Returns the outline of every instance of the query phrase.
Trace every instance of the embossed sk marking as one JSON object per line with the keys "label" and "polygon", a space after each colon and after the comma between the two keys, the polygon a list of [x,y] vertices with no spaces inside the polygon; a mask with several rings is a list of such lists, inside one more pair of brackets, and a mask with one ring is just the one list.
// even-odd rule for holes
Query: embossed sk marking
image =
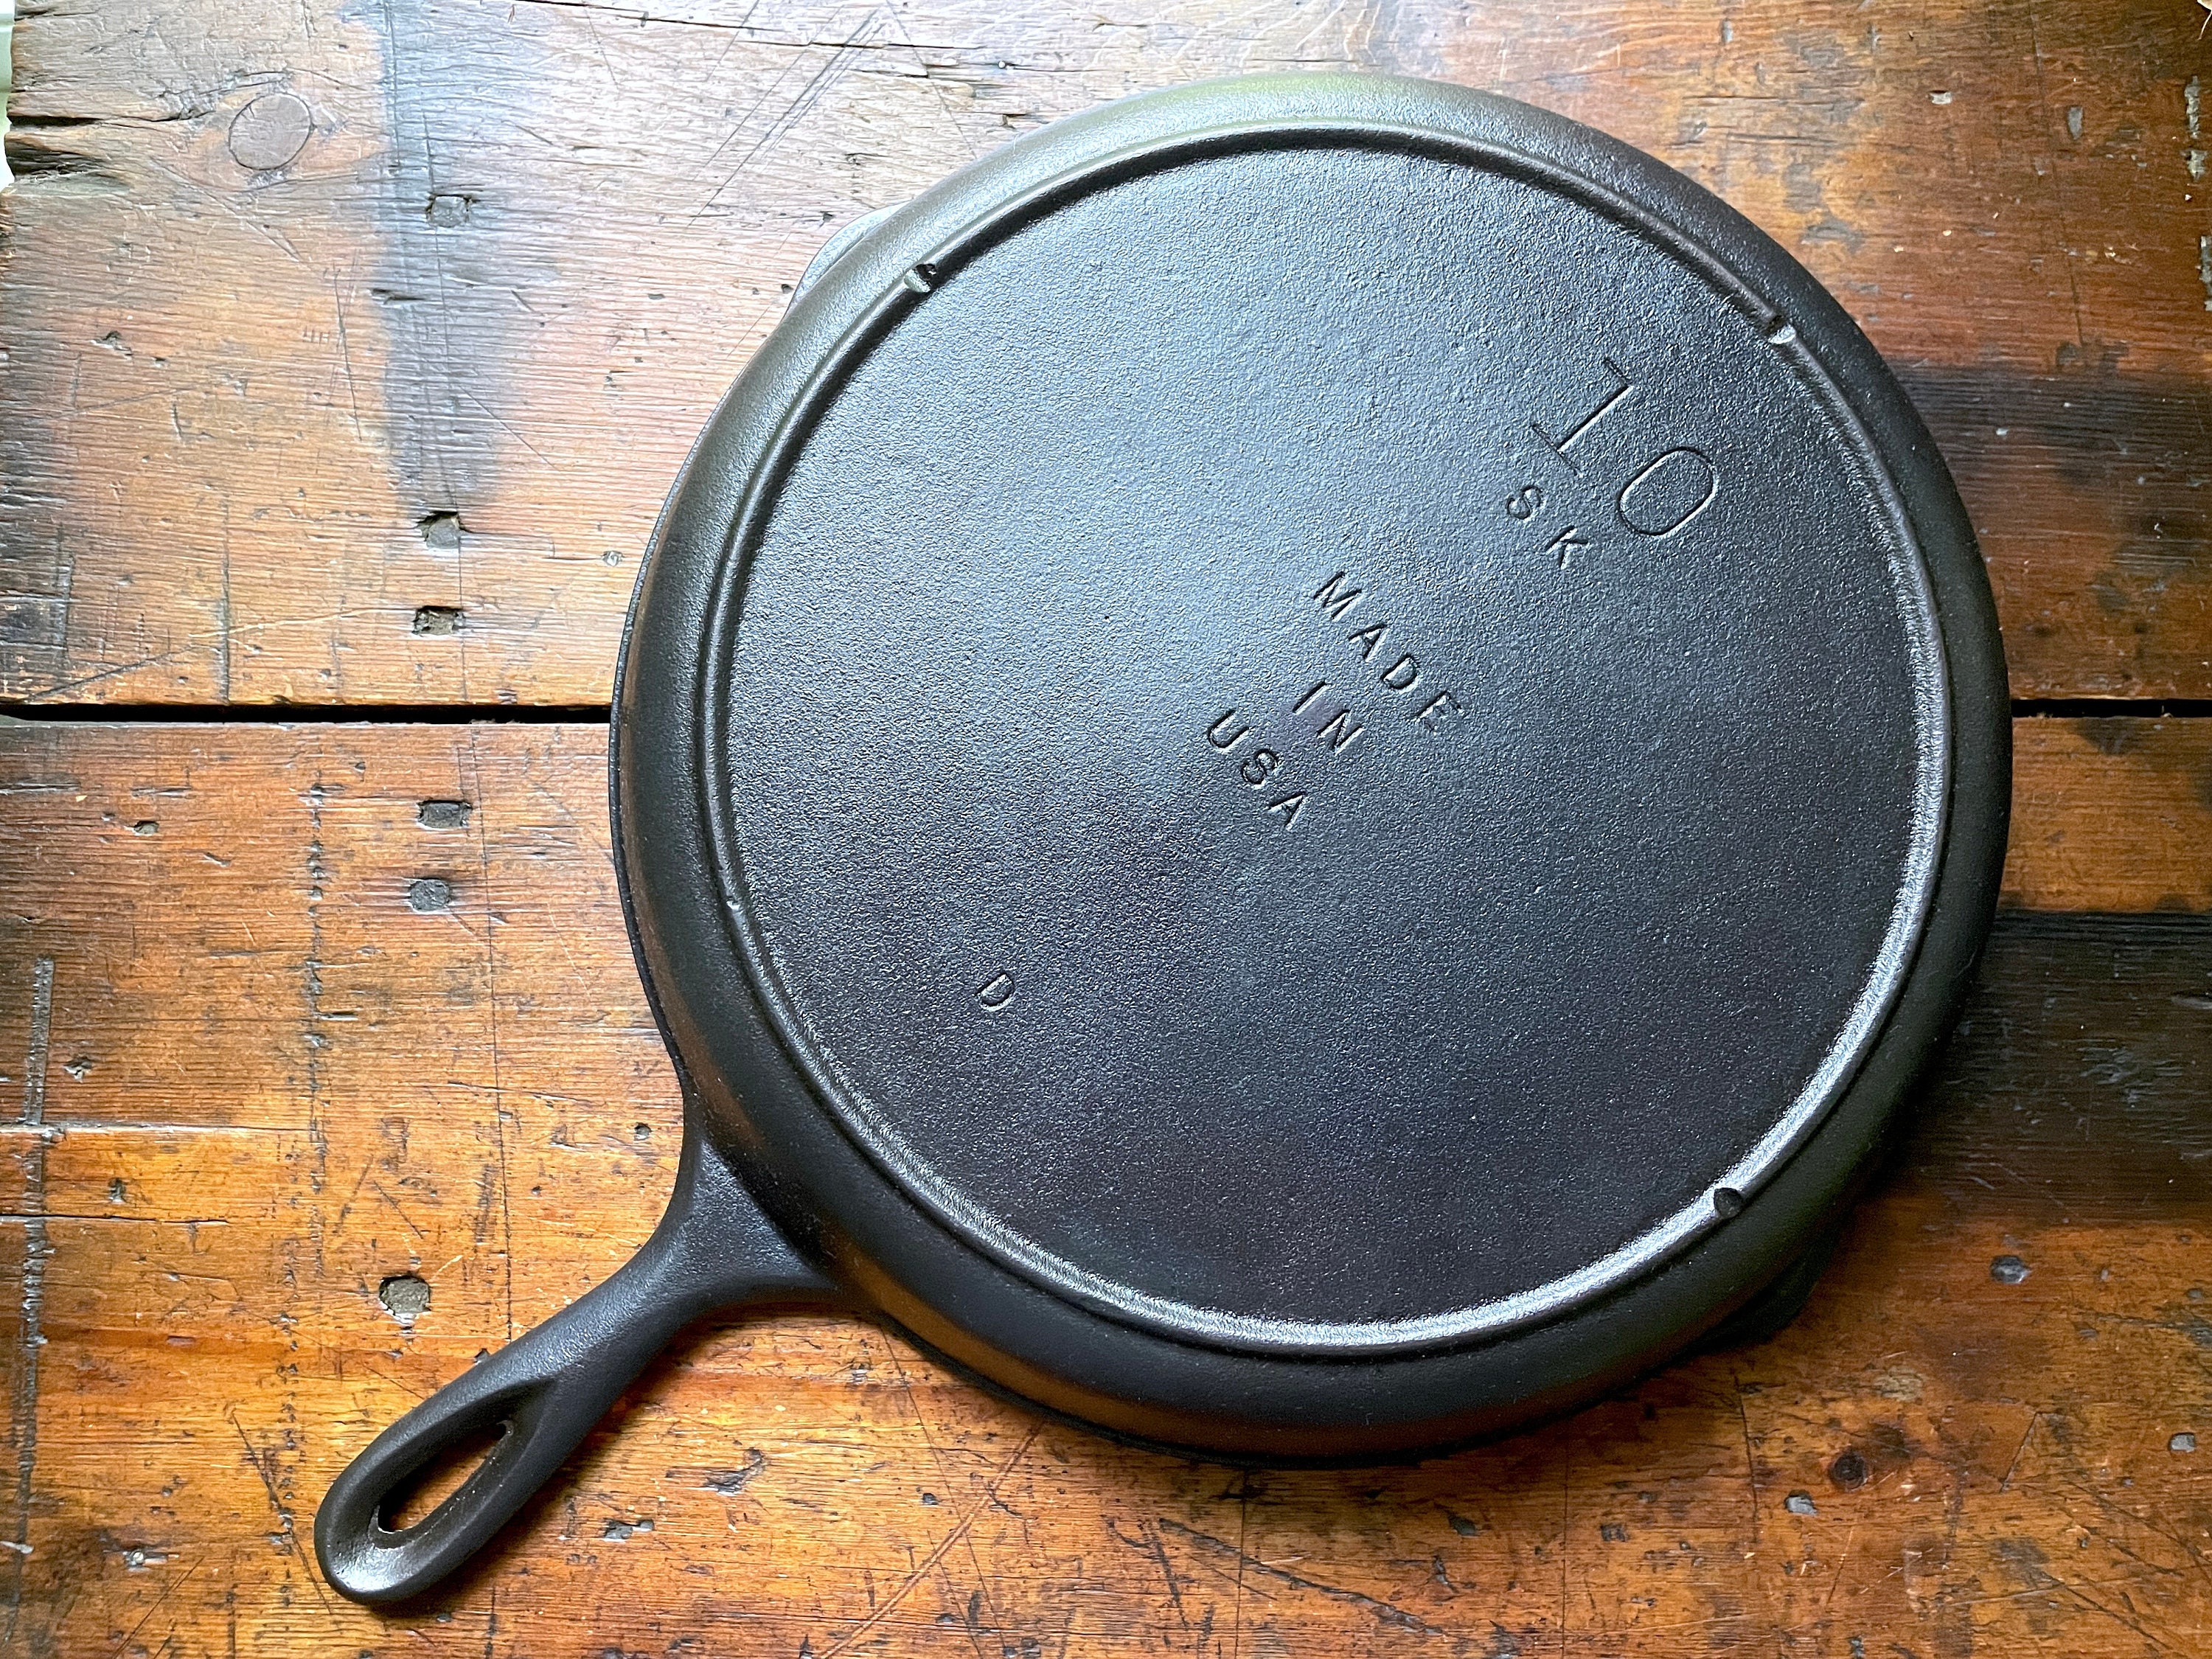
{"label": "embossed sk marking", "polygon": [[[1613,493],[1613,509],[1620,522],[1638,538],[1658,542],[1674,535],[1705,511],[1719,491],[1719,473],[1709,455],[1692,445],[1679,445],[1662,451],[1635,468]],[[1577,480],[1591,481],[1575,447],[1617,407],[1629,404],[1642,389],[1610,356],[1600,359],[1612,382],[1601,399],[1563,435],[1556,436],[1538,420],[1529,420],[1529,430]],[[1544,549],[1564,571],[1590,544],[1583,525],[1571,523],[1553,532]],[[1504,512],[1516,520],[1527,522],[1545,511],[1548,495],[1540,484],[1532,481],[1518,488],[1504,503]]]}

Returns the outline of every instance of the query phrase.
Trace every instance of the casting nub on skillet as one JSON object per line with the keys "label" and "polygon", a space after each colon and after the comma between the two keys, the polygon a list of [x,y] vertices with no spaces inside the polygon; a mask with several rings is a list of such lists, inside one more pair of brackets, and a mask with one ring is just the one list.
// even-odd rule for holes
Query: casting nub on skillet
{"label": "casting nub on skillet", "polygon": [[[1113,1432],[1243,1458],[1385,1457],[1504,1430],[1613,1387],[1736,1316],[1824,1235],[1947,1021],[1988,925],[2002,857],[2009,774],[2005,683],[1987,583],[1941,458],[1872,348],[1808,273],[1728,207],[1655,161],[1582,126],[1500,98],[1405,80],[1295,76],[1213,83],[1126,100],[1019,140],[849,238],[745,371],[686,465],[641,577],[618,684],[613,785],[619,867],[639,963],[684,1084],[689,1131],[674,1203],[635,1261],[387,1430],[333,1486],[316,1520],[325,1571],[349,1595],[392,1601],[435,1583],[496,1530],[685,1321],[733,1304],[845,1297],[1012,1393]],[[501,1424],[505,1435],[456,1493],[414,1527],[383,1526],[392,1493],[428,1461]]]}

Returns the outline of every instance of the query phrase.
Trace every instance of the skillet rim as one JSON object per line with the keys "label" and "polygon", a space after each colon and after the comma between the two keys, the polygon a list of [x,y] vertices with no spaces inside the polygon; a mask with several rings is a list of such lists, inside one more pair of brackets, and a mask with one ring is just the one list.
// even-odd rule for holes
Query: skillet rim
{"label": "skillet rim", "polygon": [[[2009,710],[1993,606],[1965,514],[1929,436],[1870,345],[1812,276],[1748,222],[1663,164],[1580,125],[1489,94],[1373,76],[1257,76],[1143,95],[1059,123],[955,175],[866,232],[812,285],[703,430],[656,529],[626,626],[609,751],[617,878],[642,978],[702,1131],[736,1161],[779,1224],[895,1320],[993,1381],[1074,1416],[1144,1437],[1273,1455],[1395,1449],[1482,1431],[1557,1407],[1662,1359],[1741,1303],[1791,1261],[1840,1206],[1953,1012],[1993,911],[2008,802]],[[1948,805],[1920,945],[1854,1079],[1767,1187],[1691,1248],[1601,1298],[1510,1334],[1389,1355],[1254,1352],[1206,1345],[1097,1312],[1010,1270],[950,1232],[860,1152],[792,1066],[711,903],[713,859],[697,801],[708,783],[697,694],[671,697],[704,674],[711,653],[706,609],[761,454],[787,404],[763,393],[824,357],[836,343],[835,318],[940,246],[951,228],[1046,179],[1208,125],[1316,119],[1434,131],[1448,140],[1509,145],[1633,199],[1786,316],[1820,360],[1897,489],[1909,538],[1927,575],[1950,695]]]}

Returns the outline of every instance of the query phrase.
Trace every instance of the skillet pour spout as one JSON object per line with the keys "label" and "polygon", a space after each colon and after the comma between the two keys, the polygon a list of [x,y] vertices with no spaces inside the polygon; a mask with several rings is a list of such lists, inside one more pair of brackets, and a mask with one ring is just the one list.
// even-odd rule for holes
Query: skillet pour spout
{"label": "skillet pour spout", "polygon": [[[1034,132],[835,240],[705,430],[677,483],[641,570],[617,679],[611,778],[617,864],[640,971],[684,1084],[687,1133],[675,1200],[637,1259],[379,1436],[331,1488],[315,1524],[325,1575],[356,1600],[399,1600],[443,1578],[512,1517],[665,1341],[712,1310],[831,1297],[868,1310],[984,1382],[1105,1432],[1238,1461],[1394,1458],[1512,1430],[1596,1396],[1686,1350],[1784,1320],[1956,1006],[1993,913],[2009,798],[2009,706],[1990,586],[1942,459],[1896,382],[1844,311],[1774,241],[1680,174],[1588,128],[1505,99],[1419,80],[1296,74],[1147,93]],[[421,1522],[386,1524],[424,1467],[495,1431],[483,1462]]]}

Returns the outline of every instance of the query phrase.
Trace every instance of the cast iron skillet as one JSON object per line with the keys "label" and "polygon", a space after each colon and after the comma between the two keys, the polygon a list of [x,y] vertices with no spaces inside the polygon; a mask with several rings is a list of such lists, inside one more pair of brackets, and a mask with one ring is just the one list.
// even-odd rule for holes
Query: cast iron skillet
{"label": "cast iron skillet", "polygon": [[[1805,270],[1721,202],[1651,159],[1577,125],[1503,99],[1407,80],[1294,76],[1219,82],[1127,100],[1017,141],[852,237],[746,369],[684,468],[640,580],[619,674],[612,780],[618,867],[641,970],[684,1084],[688,1132],[672,1207],[634,1261],[386,1431],[335,1483],[316,1519],[325,1575],[360,1601],[401,1599],[447,1575],[509,1518],[680,1326],[715,1308],[844,1297],[1001,1389],[1111,1432],[1243,1459],[1383,1458],[1500,1431],[1591,1397],[1703,1338],[1787,1272],[1831,1223],[1953,1010],[1992,913],[2009,789],[2006,689],[1990,598],[1966,520],[1932,442],[1868,342]],[[504,1425],[489,1455],[427,1519],[388,1530],[382,1509],[428,1462]]]}

